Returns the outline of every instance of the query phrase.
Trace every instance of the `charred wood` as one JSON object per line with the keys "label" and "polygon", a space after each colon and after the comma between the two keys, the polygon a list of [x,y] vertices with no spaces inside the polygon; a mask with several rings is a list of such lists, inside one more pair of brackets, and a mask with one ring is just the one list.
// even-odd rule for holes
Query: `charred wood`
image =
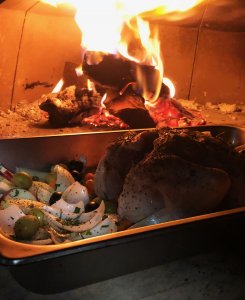
{"label": "charred wood", "polygon": [[100,94],[94,94],[94,92],[83,88],[83,89],[76,88],[75,86],[71,86],[56,94],[50,94],[43,96],[43,101],[40,105],[40,109],[47,112],[49,115],[49,122],[53,127],[57,127],[66,125],[77,115],[83,113],[84,116],[87,116],[93,113],[99,107],[101,98]]}
{"label": "charred wood", "polygon": [[106,103],[106,107],[110,113],[116,116],[122,120],[132,128],[151,128],[156,126],[148,111],[144,105],[144,99],[132,92],[121,95],[117,96],[110,101]]}
{"label": "charred wood", "polygon": [[103,55],[102,59],[98,63],[94,63],[93,64],[94,60],[91,61],[91,57],[96,54],[92,52],[87,52],[84,57],[82,67],[84,74],[90,78],[91,80],[100,85],[105,87],[117,89],[121,89],[128,83],[134,81],[135,77],[134,73],[135,69],[134,63],[124,59],[116,57],[117,56],[109,54],[107,55]]}
{"label": "charred wood", "polygon": [[[94,59],[98,54],[94,52],[87,52],[84,56],[82,67],[84,74],[98,85],[109,88],[117,90],[121,90],[128,84],[132,82],[137,83],[137,69],[141,69],[142,72],[144,72],[147,81],[151,82],[155,78],[157,71],[154,66],[144,65],[140,65],[137,63],[112,54],[105,54],[99,57],[99,59]],[[163,97],[169,96],[169,88],[162,82],[162,87],[160,95]],[[141,94],[140,87],[136,86],[135,91],[139,95]],[[151,83],[151,88],[153,88],[152,85]]]}

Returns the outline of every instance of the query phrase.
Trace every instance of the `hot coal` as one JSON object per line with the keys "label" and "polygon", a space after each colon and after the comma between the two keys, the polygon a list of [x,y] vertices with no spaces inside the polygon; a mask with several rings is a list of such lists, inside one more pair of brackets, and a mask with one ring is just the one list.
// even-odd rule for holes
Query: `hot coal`
{"label": "hot coal", "polygon": [[144,104],[144,99],[140,96],[131,91],[129,91],[122,95],[118,95],[110,101],[105,104],[107,108],[110,113],[118,117],[122,120],[132,128],[151,128],[155,127],[155,123],[149,114],[149,113]]}
{"label": "hot coal", "polygon": [[149,114],[155,122],[159,128],[164,126],[175,127],[197,126],[206,124],[206,122],[201,115],[201,114],[193,110],[188,110],[183,107],[179,102],[174,99],[168,99],[160,97],[157,101],[156,105],[153,107],[148,107]]}
{"label": "hot coal", "polygon": [[102,111],[93,115],[89,117],[82,118],[81,123],[84,125],[91,125],[95,127],[101,127],[105,128],[105,127],[113,129],[129,129],[129,125],[125,123],[119,118],[109,113],[107,110],[103,109]]}
{"label": "hot coal", "polygon": [[102,98],[100,94],[84,88],[78,88],[74,86],[71,86],[58,93],[50,94],[43,96],[43,101],[40,105],[40,108],[44,111],[48,112],[49,118],[49,123],[54,127],[77,125],[88,125],[98,127],[107,127],[120,129],[133,128],[146,128],[155,127],[155,124],[144,105],[144,99],[133,92],[133,90],[129,88],[122,96],[118,92],[112,93],[110,98],[106,104],[106,110],[101,110],[101,100]]}
{"label": "hot coal", "polygon": [[98,111],[100,104],[101,97],[99,94],[95,94],[94,92],[84,88],[83,89],[77,88],[75,86],[71,86],[58,93],[50,94],[43,96],[43,101],[40,105],[40,109],[49,113],[49,121],[52,126],[57,127],[67,125],[78,115],[83,113],[83,117],[88,116]]}
{"label": "hot coal", "polygon": [[[98,127],[124,127],[126,125],[118,125],[125,123],[131,128],[148,128],[164,126],[176,126],[203,125],[205,122],[200,115],[186,110],[175,100],[169,98],[169,89],[166,85],[162,83],[158,99],[154,103],[154,107],[150,102],[146,102],[141,95],[145,92],[141,82],[144,82],[147,86],[146,94],[150,96],[155,94],[155,84],[160,75],[158,70],[153,66],[145,65],[134,62],[115,55],[96,52],[86,52],[84,56],[83,65],[83,72],[87,76],[78,76],[74,69],[78,66],[70,63],[66,63],[66,72],[64,72],[64,79],[65,85],[69,82],[68,78],[73,78],[76,85],[64,88],[61,92],[44,96],[40,108],[48,113],[49,117],[49,123],[54,127],[88,124]],[[112,121],[112,116],[106,120],[105,114],[101,114],[101,98],[106,94],[106,98],[105,107],[108,112],[107,116],[112,115],[121,121]],[[87,84],[87,77],[91,79],[97,89],[93,91],[80,87]],[[139,82],[136,77],[140,74],[145,79]],[[65,77],[65,73],[71,75]]]}

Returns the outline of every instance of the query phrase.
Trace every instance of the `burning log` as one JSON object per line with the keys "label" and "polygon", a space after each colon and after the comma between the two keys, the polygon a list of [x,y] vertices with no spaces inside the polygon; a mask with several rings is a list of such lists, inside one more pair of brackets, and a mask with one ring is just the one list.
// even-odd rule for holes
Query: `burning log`
{"label": "burning log", "polygon": [[87,52],[84,56],[82,67],[83,71],[91,80],[95,82],[99,85],[115,89],[121,90],[126,85],[130,82],[135,82],[135,68],[134,63],[128,60],[120,58],[116,56],[111,54],[97,56],[100,55],[96,52]]}
{"label": "burning log", "polygon": [[99,94],[95,94],[94,92],[84,88],[82,89],[76,88],[75,86],[71,86],[58,93],[50,94],[43,96],[43,101],[40,105],[40,109],[49,113],[49,121],[52,126],[57,127],[67,125],[74,117],[82,112],[84,117],[92,114],[98,111],[99,105],[100,105],[101,97]]}
{"label": "burning log", "polygon": [[155,127],[155,124],[144,104],[144,99],[131,91],[126,93],[122,95],[118,95],[106,104],[108,111],[112,114],[118,117],[122,120],[132,128],[150,128]]}
{"label": "burning log", "polygon": [[[85,53],[82,66],[84,74],[98,85],[119,91],[123,89],[130,83],[135,83],[135,90],[139,89],[136,85],[137,79],[136,73],[139,68],[143,71],[145,75],[146,81],[150,82],[154,81],[157,71],[154,66],[146,65],[141,65],[133,61],[128,60],[118,56],[110,54],[103,54],[91,51]],[[169,89],[163,82],[160,95],[164,97],[169,96]],[[139,95],[141,91],[137,91]],[[150,87],[153,89],[155,87]]]}
{"label": "burning log", "polygon": [[[148,128],[164,126],[177,127],[175,126],[203,125],[205,122],[200,115],[185,110],[176,100],[170,99],[170,90],[163,82],[162,84],[159,96],[154,102],[146,101],[141,95],[145,95],[143,89],[145,84],[147,87],[146,96],[150,96],[155,93],[155,84],[159,76],[159,71],[153,66],[140,64],[112,54],[104,54],[97,52],[88,52],[84,54],[83,68],[83,72],[86,76],[72,76],[76,79],[76,83],[87,82],[87,77],[90,78],[100,92],[92,91],[86,88],[72,86],[67,88],[60,92],[48,95],[44,97],[44,101],[40,106],[41,109],[48,112],[50,124],[54,127],[82,124],[90,125],[98,127],[123,128]],[[136,78],[138,73],[143,77],[142,82]],[[106,100],[103,107],[102,95],[105,95]]]}

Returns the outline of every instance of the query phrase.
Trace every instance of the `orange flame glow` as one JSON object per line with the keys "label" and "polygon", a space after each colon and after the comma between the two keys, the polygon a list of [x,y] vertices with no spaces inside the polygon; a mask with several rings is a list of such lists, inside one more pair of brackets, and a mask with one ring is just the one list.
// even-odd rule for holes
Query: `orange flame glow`
{"label": "orange flame glow", "polygon": [[60,92],[60,91],[62,88],[64,84],[64,82],[63,78],[61,79],[60,79],[52,91],[52,93],[56,93]]}
{"label": "orange flame glow", "polygon": [[[157,30],[150,27],[149,23],[142,19],[145,13],[157,16],[172,13],[178,13],[188,10],[204,1],[204,0],[134,0],[108,0],[104,1],[98,0],[89,0],[85,2],[76,0],[44,0],[42,1],[55,6],[61,4],[70,5],[74,7],[76,11],[75,19],[82,33],[82,49],[87,50],[113,54],[122,56],[132,61],[137,62],[139,66],[136,71],[137,79],[137,83],[145,100],[153,104],[158,98],[162,84],[164,71]],[[140,66],[153,66],[153,77],[149,79],[146,71]],[[167,81],[167,85],[170,87],[171,95],[175,94],[172,82]]]}
{"label": "orange flame glow", "polygon": [[76,75],[79,77],[81,77],[83,75],[83,71],[82,66],[77,66],[79,67],[75,68]]}
{"label": "orange flame glow", "polygon": [[87,82],[87,86],[88,90],[92,91],[96,91],[94,83],[90,80],[88,78]]}
{"label": "orange flame glow", "polygon": [[170,98],[173,98],[175,95],[175,87],[173,83],[169,78],[165,77],[163,77],[163,83],[169,88],[170,92]]}

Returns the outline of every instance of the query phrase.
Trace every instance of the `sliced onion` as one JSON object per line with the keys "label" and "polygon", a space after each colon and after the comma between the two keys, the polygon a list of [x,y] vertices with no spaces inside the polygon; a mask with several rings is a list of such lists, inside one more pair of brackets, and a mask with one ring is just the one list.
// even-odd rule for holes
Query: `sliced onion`
{"label": "sliced onion", "polygon": [[2,210],[0,210],[0,228],[3,233],[7,235],[14,235],[14,226],[16,221],[21,217],[25,216],[25,214],[23,212],[17,205],[13,204]]}
{"label": "sliced onion", "polygon": [[84,210],[84,205],[83,201],[80,201],[74,204],[70,203],[68,203],[62,198],[60,199],[51,206],[54,207],[56,209],[62,210],[62,212],[68,212],[73,213],[77,207],[79,210],[80,208],[79,213],[82,213]]}
{"label": "sliced onion", "polygon": [[115,220],[109,216],[108,217],[94,227],[88,232],[83,233],[82,236],[83,238],[87,238],[91,237],[98,236],[115,232],[117,232],[117,226]]}
{"label": "sliced onion", "polygon": [[29,210],[33,208],[37,208],[42,209],[44,205],[43,203],[34,200],[22,199],[11,199],[6,202],[10,205],[16,204],[26,215],[29,211]]}
{"label": "sliced onion", "polygon": [[23,199],[36,200],[36,197],[29,191],[25,189],[19,188],[13,188],[4,196],[4,200],[17,199]]}
{"label": "sliced onion", "polygon": [[86,205],[89,201],[89,197],[88,193],[87,188],[76,181],[65,190],[62,196],[62,197],[66,202],[71,203],[73,204],[78,202],[83,201],[84,205]]}
{"label": "sliced onion", "polygon": [[105,209],[105,206],[104,201],[101,201],[100,205],[97,209],[92,212],[94,214],[90,214],[91,218],[91,219],[79,225],[67,225],[63,224],[56,220],[56,218],[50,214],[49,213],[45,213],[45,215],[49,223],[59,228],[72,232],[83,232],[89,230],[94,227],[100,222],[101,222]]}
{"label": "sliced onion", "polygon": [[51,186],[46,183],[38,181],[33,181],[31,187],[30,186],[29,190],[33,195],[37,196],[37,193],[39,189],[43,189],[48,191],[53,194],[54,190]]}
{"label": "sliced onion", "polygon": [[62,211],[59,209],[54,208],[50,206],[48,206],[40,202],[31,200],[23,199],[17,199],[15,200],[8,200],[8,203],[11,204],[16,204],[20,207],[23,212],[27,214],[31,208],[38,208],[49,213],[58,218],[64,219],[74,219],[79,217],[80,213],[73,213]]}
{"label": "sliced onion", "polygon": [[59,165],[55,165],[53,169],[53,171],[57,174],[56,187],[56,191],[60,192],[64,192],[69,186],[75,182],[75,181],[73,177],[68,170]]}
{"label": "sliced onion", "polygon": [[54,229],[52,227],[49,229],[49,233],[54,244],[59,244],[65,242],[69,236],[69,234],[63,234],[59,233]]}
{"label": "sliced onion", "polygon": [[58,218],[66,220],[67,219],[75,219],[79,217],[80,216],[83,210],[81,210],[81,212],[77,213],[67,212],[61,209],[53,207],[54,206],[45,206],[47,205],[43,206],[43,210]]}

